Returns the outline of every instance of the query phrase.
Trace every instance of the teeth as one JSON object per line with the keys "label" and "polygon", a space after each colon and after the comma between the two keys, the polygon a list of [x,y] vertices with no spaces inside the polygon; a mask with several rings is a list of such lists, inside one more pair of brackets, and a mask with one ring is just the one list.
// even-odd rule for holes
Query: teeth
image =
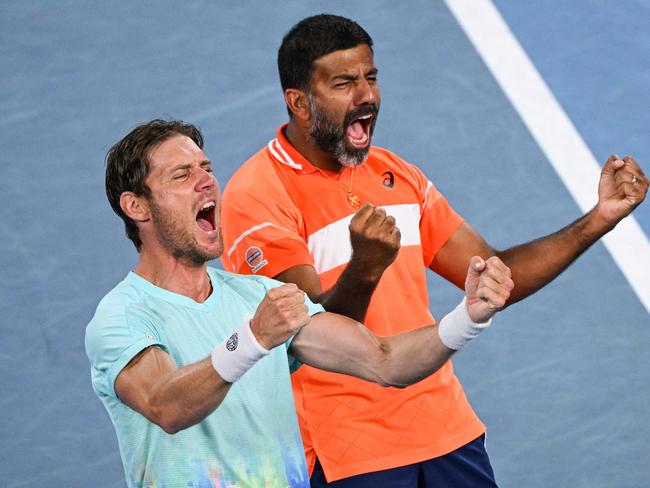
{"label": "teeth", "polygon": [[372,117],[372,114],[369,114],[362,116],[357,119],[358,120],[364,120],[368,119]]}
{"label": "teeth", "polygon": [[213,201],[211,201],[206,203],[202,206],[202,210],[206,210],[215,207],[215,202]]}

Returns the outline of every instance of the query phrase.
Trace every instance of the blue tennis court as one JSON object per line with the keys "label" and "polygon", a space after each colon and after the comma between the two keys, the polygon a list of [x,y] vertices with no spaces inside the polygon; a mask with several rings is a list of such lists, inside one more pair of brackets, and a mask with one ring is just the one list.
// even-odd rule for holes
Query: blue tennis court
{"label": "blue tennis court", "polygon": [[[83,343],[84,329],[100,298],[135,265],[137,255],[103,194],[104,157],[109,147],[136,124],[160,116],[174,116],[197,124],[204,130],[206,149],[222,187],[238,165],[270,140],[286,116],[274,59],[282,36],[300,18],[325,11],[354,18],[373,36],[383,104],[374,142],[419,165],[459,212],[496,247],[508,247],[556,230],[583,214],[573,196],[454,12],[455,1],[263,2],[61,2],[7,0],[0,3],[1,216],[0,345],[0,485],[7,487],[121,487],[125,485],[114,428],[93,391]],[[650,436],[649,311],[641,296],[650,292],[647,281],[633,283],[606,246],[599,242],[551,285],[500,314],[491,329],[454,359],[455,367],[478,414],[488,426],[488,448],[499,484],[504,487],[639,488],[649,485],[650,473],[646,444]],[[650,4],[643,0],[609,2],[544,0],[533,2],[492,1],[599,164],[611,153],[630,154],[650,173]],[[649,276],[650,203],[646,202],[634,214],[642,237],[619,251],[639,263],[641,275]],[[457,303],[461,292],[432,274],[429,283],[432,312],[437,316]]]}

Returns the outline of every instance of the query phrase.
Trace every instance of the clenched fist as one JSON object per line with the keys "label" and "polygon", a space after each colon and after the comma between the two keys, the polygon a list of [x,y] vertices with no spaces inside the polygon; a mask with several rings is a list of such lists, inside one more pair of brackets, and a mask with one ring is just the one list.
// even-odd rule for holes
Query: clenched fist
{"label": "clenched fist", "polygon": [[260,303],[250,324],[252,331],[260,345],[267,349],[271,349],[285,342],[289,338],[294,335],[310,321],[304,294],[295,284],[290,283],[272,289],[267,292],[264,298]]}
{"label": "clenched fist", "polygon": [[400,247],[401,234],[395,223],[394,217],[387,215],[384,209],[376,207],[371,204],[366,204],[355,214],[349,226],[352,254],[351,262],[370,279],[377,279],[396,258]]}
{"label": "clenched fist", "polygon": [[613,226],[626,216],[644,200],[648,191],[649,181],[636,161],[628,155],[622,159],[615,155],[611,155],[606,162],[602,170],[599,184],[598,193],[599,198],[597,208],[600,214]]}
{"label": "clenched fist", "polygon": [[475,322],[483,323],[491,318],[498,310],[504,306],[514,286],[510,270],[496,255],[485,260],[475,255],[470,261],[465,284],[465,288],[467,308],[471,319]]}

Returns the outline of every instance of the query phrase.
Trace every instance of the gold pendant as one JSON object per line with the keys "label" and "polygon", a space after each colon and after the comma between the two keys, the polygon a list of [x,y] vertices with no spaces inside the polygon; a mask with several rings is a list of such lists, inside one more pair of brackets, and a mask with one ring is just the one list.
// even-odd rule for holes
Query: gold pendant
{"label": "gold pendant", "polygon": [[357,208],[360,206],[360,202],[359,197],[351,192],[348,192],[347,197],[347,199],[349,203],[352,207]]}

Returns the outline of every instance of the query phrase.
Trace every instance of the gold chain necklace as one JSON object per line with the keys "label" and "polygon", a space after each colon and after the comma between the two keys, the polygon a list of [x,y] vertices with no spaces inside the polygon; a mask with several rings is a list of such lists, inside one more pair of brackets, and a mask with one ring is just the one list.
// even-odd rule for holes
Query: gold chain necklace
{"label": "gold chain necklace", "polygon": [[334,183],[346,192],[348,203],[354,208],[360,207],[360,199],[357,195],[352,192],[353,179],[356,166],[352,166],[351,172],[350,181],[347,189],[337,180],[328,175],[328,174],[319,168],[314,166],[321,174]]}

